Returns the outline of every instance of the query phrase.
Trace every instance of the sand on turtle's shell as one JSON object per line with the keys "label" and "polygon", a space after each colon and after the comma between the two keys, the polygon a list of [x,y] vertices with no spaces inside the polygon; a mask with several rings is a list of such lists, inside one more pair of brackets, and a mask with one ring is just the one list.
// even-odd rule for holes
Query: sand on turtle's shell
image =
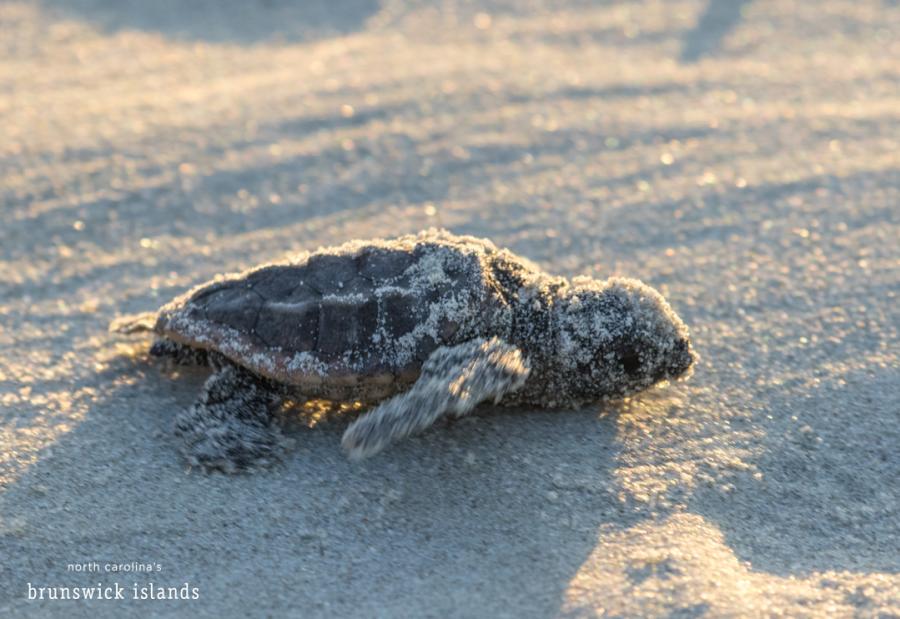
{"label": "sand on turtle's shell", "polygon": [[244,272],[222,276],[189,291],[161,308],[155,330],[162,335],[188,345],[218,351],[233,361],[267,377],[312,391],[341,387],[364,394],[374,388],[382,394],[415,380],[423,361],[439,345],[453,345],[488,333],[508,331],[510,308],[500,293],[489,263],[498,251],[490,241],[454,235],[435,229],[390,240],[356,241],[252,268]]}

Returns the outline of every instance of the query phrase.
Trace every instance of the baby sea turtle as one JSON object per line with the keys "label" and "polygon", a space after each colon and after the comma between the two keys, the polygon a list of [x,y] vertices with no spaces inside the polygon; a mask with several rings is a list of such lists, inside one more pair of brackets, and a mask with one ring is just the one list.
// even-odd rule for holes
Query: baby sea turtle
{"label": "baby sea turtle", "polygon": [[687,373],[695,359],[686,327],[658,292],[634,279],[614,278],[602,281],[581,277],[570,280],[549,275],[527,260],[486,240],[434,229],[389,240],[355,241],[208,281],[167,304],[157,312],[121,318],[110,326],[116,332],[154,331],[159,336],[150,353],[182,361],[208,362],[214,369],[193,406],[177,415],[174,432],[183,440],[182,450],[192,464],[232,471],[273,460],[283,441],[273,413],[282,399],[293,394],[339,401],[382,402],[350,425],[341,441],[353,459],[373,455],[395,440],[425,429],[444,415],[463,417],[482,401],[549,407],[573,407],[587,402],[627,395]]}

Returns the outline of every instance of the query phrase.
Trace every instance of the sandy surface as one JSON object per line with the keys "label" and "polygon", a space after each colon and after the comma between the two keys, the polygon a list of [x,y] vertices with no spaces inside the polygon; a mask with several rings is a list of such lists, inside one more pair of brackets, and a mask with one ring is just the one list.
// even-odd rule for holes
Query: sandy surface
{"label": "sandy surface", "polygon": [[[44,0],[0,5],[0,193],[0,616],[74,616],[521,617],[582,616],[897,616],[900,612],[900,483],[900,5],[882,0],[568,2],[348,0],[191,3]],[[690,326],[703,361],[690,381],[613,406],[554,412],[493,410],[415,438],[362,465],[346,461],[338,446],[350,416],[289,415],[284,421],[298,445],[281,467],[254,476],[209,476],[187,471],[168,432],[175,412],[191,403],[205,375],[184,370],[177,379],[144,360],[148,342],[106,334],[107,322],[118,314],[146,310],[216,273],[347,239],[416,231],[431,224],[486,236],[561,274],[629,275],[658,287]],[[197,586],[198,601],[29,602],[27,586],[87,586],[99,582]],[[153,574],[103,572],[106,563],[158,563]],[[94,561],[101,573],[71,572],[67,565]]]}

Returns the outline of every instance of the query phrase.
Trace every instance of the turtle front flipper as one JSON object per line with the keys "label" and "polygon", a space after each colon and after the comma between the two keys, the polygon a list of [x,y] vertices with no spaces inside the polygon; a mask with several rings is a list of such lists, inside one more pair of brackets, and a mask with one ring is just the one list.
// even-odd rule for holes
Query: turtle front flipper
{"label": "turtle front flipper", "polygon": [[530,370],[528,363],[519,350],[497,338],[472,340],[455,346],[437,348],[423,364],[421,375],[408,391],[398,395],[380,405],[354,422],[346,431],[342,440],[343,447],[351,459],[361,459],[377,453],[393,442],[429,427],[443,415],[450,414],[459,417],[467,414],[481,402],[491,399],[498,401],[506,394],[520,388],[527,378]]}
{"label": "turtle front flipper", "polygon": [[181,450],[191,465],[200,466],[207,470],[219,470],[230,473],[269,465],[277,459],[283,449],[284,440],[272,412],[280,401],[280,396],[254,375],[232,364],[224,363],[207,379],[196,403],[176,417],[174,432],[182,441]]}

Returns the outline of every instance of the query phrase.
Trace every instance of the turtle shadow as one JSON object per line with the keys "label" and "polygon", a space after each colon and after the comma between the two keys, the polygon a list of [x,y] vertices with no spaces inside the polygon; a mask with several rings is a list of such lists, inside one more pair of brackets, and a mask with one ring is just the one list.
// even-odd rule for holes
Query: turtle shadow
{"label": "turtle shadow", "polygon": [[[627,526],[635,516],[617,499],[614,473],[618,449],[615,422],[595,410],[535,412],[481,406],[475,415],[456,421],[443,421],[419,436],[395,445],[382,454],[357,464],[343,460],[336,446],[350,418],[334,416],[318,431],[307,435],[300,450],[304,460],[315,454],[327,453],[334,479],[335,528],[345,530],[346,547],[366,546],[360,554],[347,557],[346,578],[354,591],[364,587],[378,594],[353,604],[361,614],[402,615],[409,600],[426,596],[435,599],[434,613],[439,616],[458,616],[473,612],[487,616],[551,616],[558,613],[571,580],[595,546],[599,529],[608,526]],[[333,575],[322,573],[316,586],[325,587]],[[455,565],[448,582],[447,564]]]}
{"label": "turtle shadow", "polygon": [[173,0],[146,2],[139,0],[126,0],[115,2],[99,0],[41,0],[41,5],[65,16],[80,19],[105,32],[114,33],[133,30],[161,34],[169,39],[247,45],[272,41],[287,42],[305,42],[353,33],[363,28],[367,20],[380,9],[380,0],[306,0],[302,2],[293,2],[289,0],[219,1],[180,2]]}
{"label": "turtle shadow", "polygon": [[[859,368],[823,381],[819,387],[801,394],[787,388],[757,401],[761,413],[752,422],[765,429],[762,456],[755,462],[758,475],[737,475],[731,482],[732,489],[726,493],[708,488],[695,492],[689,508],[716,523],[736,555],[757,570],[784,576],[793,576],[833,571],[898,573],[896,542],[900,537],[900,492],[895,482],[900,476],[900,460],[895,453],[900,434],[894,421],[897,408],[895,400],[897,371],[886,368]],[[797,398],[807,399],[803,407],[794,406]]]}
{"label": "turtle shadow", "polygon": [[[307,616],[403,614],[419,596],[435,597],[439,616],[478,614],[547,616],[559,613],[568,583],[595,547],[600,528],[626,526],[632,517],[617,498],[614,471],[618,450],[615,421],[593,409],[557,413],[484,408],[475,416],[436,427],[360,464],[348,461],[340,451],[340,436],[356,414],[330,412],[309,428],[287,420],[285,429],[297,444],[279,465],[255,473],[229,476],[190,471],[179,457],[170,429],[177,410],[192,403],[208,371],[178,367],[173,374],[143,360],[140,353],[110,359],[106,368],[87,381],[96,390],[81,421],[43,450],[35,462],[17,475],[0,496],[0,552],[10,560],[10,578],[0,579],[0,599],[9,600],[11,613],[35,610],[25,598],[26,584],[82,586],[153,581],[163,586],[190,583],[212,607],[223,610],[247,607],[246,592],[252,589],[254,613],[277,612],[286,597]],[[93,561],[160,564],[156,574],[75,573],[68,564]],[[58,603],[41,607],[48,615],[71,616],[111,613],[108,603]],[[189,600],[154,601],[154,612],[185,612],[198,607]],[[130,600],[112,612],[150,607]],[[450,581],[444,566],[455,563]]]}

